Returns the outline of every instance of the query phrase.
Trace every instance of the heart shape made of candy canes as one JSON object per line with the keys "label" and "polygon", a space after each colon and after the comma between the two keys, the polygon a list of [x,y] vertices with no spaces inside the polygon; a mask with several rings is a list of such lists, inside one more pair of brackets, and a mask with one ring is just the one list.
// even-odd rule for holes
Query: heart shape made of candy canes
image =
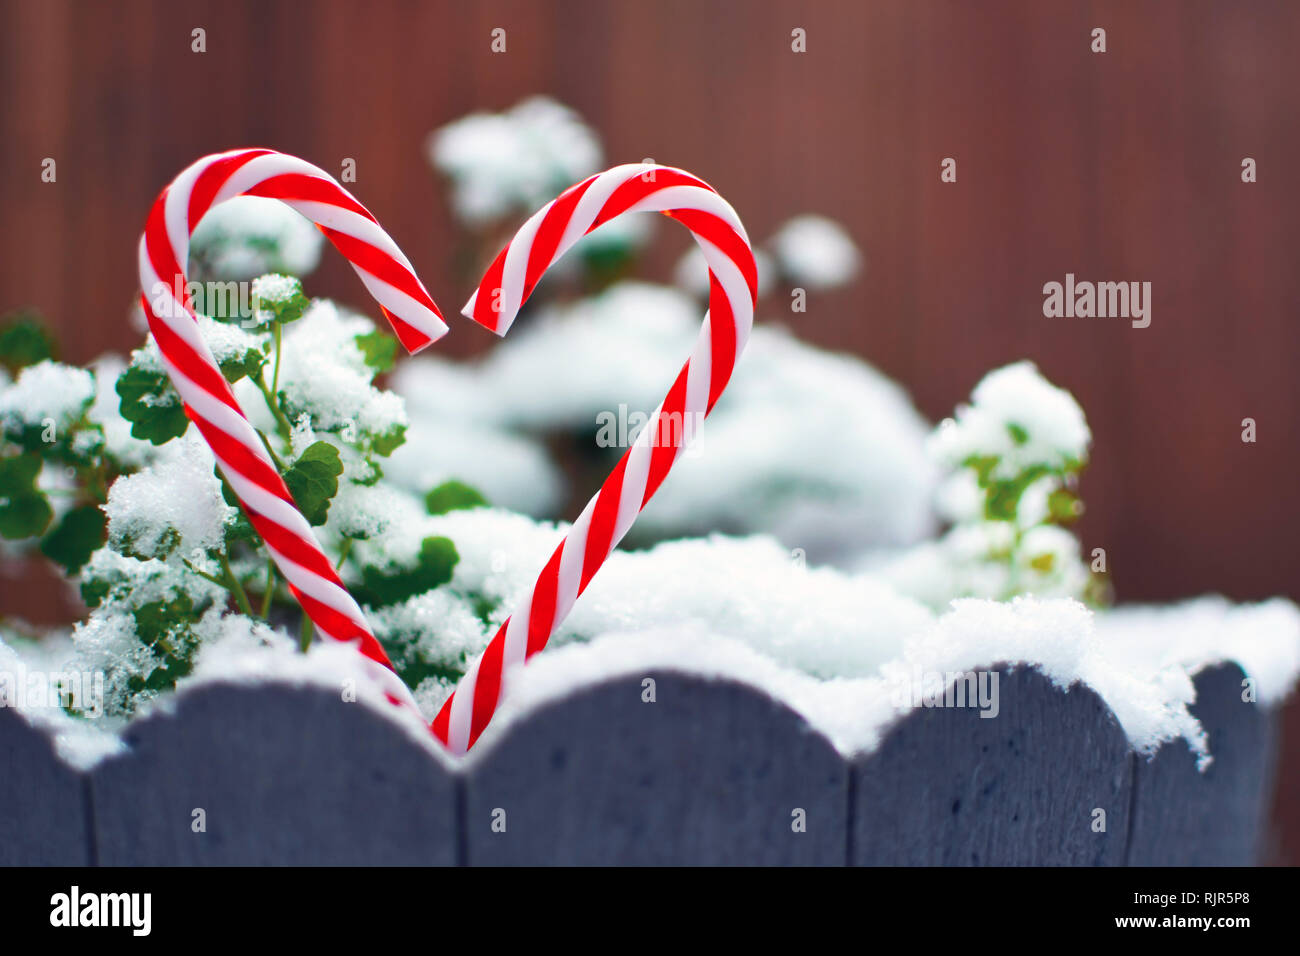
{"label": "heart shape made of candy canes", "polygon": [[289,492],[259,434],[248,421],[200,332],[188,295],[186,273],[191,233],[212,207],[240,195],[279,199],[311,220],[349,260],[409,352],[419,351],[448,331],[439,310],[404,255],[370,212],[326,172],[300,159],[266,149],[239,149],[202,158],[183,171],[156,198],[139,244],[139,271],[144,311],[164,365],[188,415],[211,448],[221,470],[305,613],[324,637],[356,643],[391,702],[418,711],[413,696],[392,665]]}
{"label": "heart shape made of candy canes", "polygon": [[[707,183],[679,169],[648,163],[615,167],[571,187],[528,220],[494,262],[463,313],[503,336],[545,271],[586,233],[624,213],[661,212],[690,229],[710,268],[710,305],[694,349],[664,399],[548,561],[528,596],[500,628],[431,724],[432,733],[455,753],[464,753],[474,745],[496,710],[504,671],[540,651],[659,486],[695,432],[691,426],[709,414],[728,382],[751,329],[758,285],[752,247],[736,212]],[[326,172],[299,159],[266,149],[242,149],[205,157],[184,170],[156,199],[139,246],[139,268],[144,310],[165,367],[192,420],[213,451],[219,467],[306,614],[325,637],[356,644],[393,703],[417,710],[416,705],[292,498],[257,431],[249,424],[202,336],[188,298],[185,272],[191,235],[208,209],[240,194],[279,199],[313,221],[351,263],[408,351],[415,353],[447,332],[440,313],[404,255],[366,209]]]}
{"label": "heart shape made of candy canes", "polygon": [[592,578],[660,485],[694,433],[692,426],[709,414],[728,382],[751,329],[757,293],[756,265],[751,245],[736,212],[707,183],[679,169],[649,164],[619,165],[571,187],[528,219],[493,263],[462,313],[503,336],[545,271],[584,235],[623,213],[662,212],[689,228],[709,265],[711,299],[695,347],[663,400],[554,552],[530,592],[507,619],[443,705],[432,726],[434,734],[457,754],[470,750],[490,721],[500,698],[503,674],[543,648]]}

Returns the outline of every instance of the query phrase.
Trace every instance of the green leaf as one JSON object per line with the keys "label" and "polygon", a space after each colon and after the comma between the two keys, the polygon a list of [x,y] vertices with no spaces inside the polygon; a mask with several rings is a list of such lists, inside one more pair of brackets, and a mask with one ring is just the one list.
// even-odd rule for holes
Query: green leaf
{"label": "green leaf", "polygon": [[136,633],[140,640],[147,645],[152,646],[165,636],[177,630],[188,629],[194,618],[194,610],[191,598],[184,592],[180,592],[170,601],[159,600],[142,605],[133,611]]}
{"label": "green leaf", "polygon": [[80,583],[80,592],[83,602],[90,608],[96,608],[106,599],[113,588],[113,582],[107,578],[93,578],[87,577]]}
{"label": "green leaf", "polygon": [[191,672],[198,640],[191,627],[197,617],[192,601],[186,593],[182,592],[171,601],[154,601],[133,610],[137,637],[160,656],[161,664],[144,677],[133,675],[128,679],[128,687],[135,693],[146,691],[160,692],[174,688],[176,681]]}
{"label": "green leaf", "polygon": [[428,512],[432,515],[440,515],[455,510],[488,506],[488,501],[480,492],[465,483],[455,480],[450,480],[436,487],[427,494],[425,502]]}
{"label": "green leaf", "polygon": [[253,282],[254,310],[263,315],[270,313],[279,324],[287,324],[300,318],[310,306],[310,301],[303,292],[301,281],[296,277],[273,273],[258,277]]}
{"label": "green leaf", "polygon": [[56,352],[56,344],[53,337],[42,321],[34,313],[21,312],[6,317],[0,329],[0,362],[12,374],[23,368],[54,357]]}
{"label": "green leaf", "polygon": [[388,371],[394,366],[398,351],[398,339],[380,330],[355,336],[355,340],[364,357],[366,364],[378,374]]}
{"label": "green leaf", "polygon": [[52,518],[53,512],[47,498],[36,486],[36,478],[40,471],[42,463],[38,455],[26,454],[0,459],[0,536],[11,540],[35,536],[43,533]]}
{"label": "green leaf", "polygon": [[1083,512],[1082,503],[1074,493],[1064,488],[1058,488],[1049,495],[1048,504],[1050,517],[1058,523],[1067,524],[1075,520]]}
{"label": "green leaf", "polygon": [[374,607],[383,607],[401,602],[434,589],[451,580],[453,570],[459,558],[453,543],[445,537],[427,537],[422,542],[417,563],[414,568],[393,569],[381,569],[370,566],[362,568],[363,584],[357,590],[359,600]]}
{"label": "green leaf", "polygon": [[1024,427],[1014,423],[1007,423],[1006,427],[1013,441],[1017,445],[1023,445],[1027,443],[1029,439],[1029,433]]}
{"label": "green leaf", "polygon": [[1030,565],[1033,569],[1043,573],[1051,573],[1054,567],[1055,561],[1055,555],[1050,552],[1046,552],[1032,557],[1029,562]]}
{"label": "green leaf", "polygon": [[325,441],[317,441],[306,449],[284,475],[284,479],[295,502],[311,525],[318,526],[324,524],[327,518],[330,503],[338,490],[338,476],[342,474],[343,468],[337,447]]}
{"label": "green leaf", "polygon": [[107,517],[100,507],[94,504],[77,507],[67,512],[56,527],[41,542],[41,550],[47,557],[63,566],[69,574],[75,573],[88,561],[92,553],[105,542]]}
{"label": "green leaf", "polygon": [[124,371],[115,384],[115,389],[120,397],[120,412],[124,418],[132,423],[131,433],[133,437],[161,445],[183,434],[187,429],[189,422],[180,399],[163,373],[150,371],[132,365]]}
{"label": "green leaf", "polygon": [[239,356],[228,358],[220,363],[220,368],[227,381],[233,384],[246,376],[253,377],[258,374],[266,360],[266,355],[256,348],[249,348],[246,352]]}
{"label": "green leaf", "polygon": [[370,443],[371,449],[376,453],[382,456],[387,457],[405,442],[407,425],[398,424],[388,431],[373,436]]}

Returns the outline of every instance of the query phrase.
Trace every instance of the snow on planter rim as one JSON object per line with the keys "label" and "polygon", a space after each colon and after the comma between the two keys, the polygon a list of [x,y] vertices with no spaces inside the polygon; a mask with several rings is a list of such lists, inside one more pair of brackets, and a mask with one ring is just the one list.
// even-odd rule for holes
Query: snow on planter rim
{"label": "snow on planter rim", "polygon": [[[1215,663],[1232,659],[1255,680],[1261,706],[1279,705],[1300,673],[1300,609],[1285,599],[1238,607],[1212,596],[1172,606],[1123,608],[1095,615],[1074,600],[1018,598],[1008,604],[978,599],[954,601],[952,610],[903,639],[901,651],[869,675],[823,679],[777,661],[736,637],[719,635],[707,622],[686,620],[636,631],[608,631],[590,641],[558,647],[508,676],[499,719],[484,736],[483,755],[532,711],[595,682],[656,672],[675,672],[748,684],[794,710],[847,757],[871,753],[887,730],[913,708],[906,699],[917,676],[983,669],[999,663],[1037,668],[1065,692],[1079,682],[1093,688],[1113,711],[1134,750],[1148,756],[1168,742],[1184,739],[1203,769],[1212,761],[1203,729],[1187,709],[1195,697],[1192,676]],[[431,743],[423,724],[401,709],[392,708],[346,648],[322,644],[303,656],[290,638],[232,616],[204,622],[213,632],[191,676],[180,681],[176,695],[165,695],[139,712],[171,711],[180,695],[212,683],[311,685],[338,692],[352,680],[357,701],[397,724],[425,750],[445,762],[457,762]],[[27,718],[53,735],[64,760],[83,769],[122,749],[119,721],[91,724],[54,711],[28,712]],[[18,654],[0,642],[0,669],[14,669]]]}
{"label": "snow on planter rim", "polygon": [[1165,743],[1184,738],[1203,770],[1211,761],[1203,728],[1187,709],[1195,698],[1192,676],[1225,659],[1238,662],[1250,677],[1268,672],[1267,679],[1257,678],[1261,705],[1280,704],[1300,673],[1300,610],[1284,599],[1251,606],[1233,606],[1219,599],[1204,599],[1166,607],[1093,613],[1075,600],[1022,597],[1007,603],[978,599],[961,600],[930,626],[904,639],[902,655],[884,663],[876,676],[823,680],[781,665],[736,638],[720,637],[701,625],[605,634],[589,643],[556,648],[507,680],[500,727],[484,735],[484,752],[529,712],[598,680],[666,670],[754,685],[801,715],[846,757],[872,753],[890,726],[911,711],[911,689],[921,674],[924,690],[943,689],[929,678],[954,672],[986,669],[998,663],[1036,668],[1065,692],[1080,682],[1095,690],[1112,710],[1135,752],[1150,756]]}

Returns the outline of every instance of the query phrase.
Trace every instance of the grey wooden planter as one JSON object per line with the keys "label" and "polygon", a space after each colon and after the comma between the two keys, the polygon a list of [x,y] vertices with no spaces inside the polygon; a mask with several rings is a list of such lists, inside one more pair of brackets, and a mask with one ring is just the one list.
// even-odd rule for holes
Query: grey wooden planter
{"label": "grey wooden planter", "polygon": [[[0,710],[0,864],[204,865],[249,864],[710,864],[879,865],[950,864],[1222,865],[1254,863],[1272,778],[1274,713],[1240,700],[1241,670],[1227,663],[1198,674],[1196,713],[1208,731],[1214,764],[1201,774],[1183,742],[1168,745],[1151,760],[1132,753],[1112,713],[1094,691],[1079,685],[1064,693],[1032,668],[1000,666],[1000,715],[984,720],[975,709],[917,709],[889,729],[876,752],[847,761],[797,714],[751,686],[668,671],[608,679],[529,712],[462,767],[387,719],[324,688],[211,684],[181,694],[171,712],[140,718],[126,732],[127,749],[84,774],[65,767],[48,738],[13,710]],[[656,678],[656,702],[642,702],[642,677]]]}

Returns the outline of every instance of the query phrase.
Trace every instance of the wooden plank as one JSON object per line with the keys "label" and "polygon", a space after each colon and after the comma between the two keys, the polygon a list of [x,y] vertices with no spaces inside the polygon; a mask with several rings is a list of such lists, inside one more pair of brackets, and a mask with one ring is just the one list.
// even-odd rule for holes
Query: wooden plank
{"label": "wooden plank", "polygon": [[[791,710],[761,692],[738,683],[660,671],[591,685],[533,712],[469,767],[466,779],[466,841],[468,862],[473,865],[842,865],[845,861],[848,766],[827,741]],[[654,680],[655,702],[643,701],[643,677]],[[800,810],[807,826],[804,832],[794,832]]]}
{"label": "wooden plank", "polygon": [[[887,733],[878,751],[855,762],[851,860],[857,865],[1118,865],[1123,863],[1131,785],[1128,742],[1111,711],[1091,689],[1078,685],[1064,693],[1036,670],[999,665],[989,670],[998,674],[998,714],[992,718],[981,717],[978,708],[917,708]],[[1093,831],[1096,810],[1105,812],[1105,832]]]}
{"label": "wooden plank", "polygon": [[59,759],[49,735],[32,725],[14,709],[0,706],[0,866],[29,865],[55,865],[86,866],[94,861],[88,831],[87,792],[86,779]]}
{"label": "wooden plank", "polygon": [[[132,725],[125,736],[129,751],[98,766],[92,774],[92,796],[100,862],[105,865],[447,865],[455,863],[455,783],[436,754],[366,705],[345,703],[330,689],[272,685],[259,687],[215,684],[180,695],[174,714],[156,713]],[[205,831],[195,832],[201,811]]]}
{"label": "wooden plank", "polygon": [[1134,826],[1129,862],[1133,866],[1245,866],[1257,863],[1273,773],[1276,714],[1269,708],[1242,700],[1244,672],[1236,663],[1226,663],[1204,670],[1193,679],[1198,694],[1191,710],[1207,732],[1212,763],[1203,773],[1197,771],[1195,757],[1181,740],[1162,747],[1151,761],[1137,759]]}

